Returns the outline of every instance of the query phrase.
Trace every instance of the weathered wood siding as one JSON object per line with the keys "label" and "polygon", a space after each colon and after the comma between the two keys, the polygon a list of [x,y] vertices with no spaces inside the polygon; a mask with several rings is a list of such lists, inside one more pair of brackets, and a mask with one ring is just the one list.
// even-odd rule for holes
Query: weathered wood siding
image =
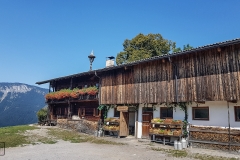
{"label": "weathered wood siding", "polygon": [[88,88],[90,86],[95,86],[98,82],[99,84],[99,78],[98,78],[94,75],[89,75],[91,76],[86,76],[78,77],[68,78],[61,80],[53,82],[52,81],[52,86],[56,92],[57,91],[58,91],[62,89],[72,89],[77,88],[81,89],[85,87],[86,84]]}
{"label": "weathered wood siding", "polygon": [[150,103],[172,102],[207,101],[238,100],[240,99],[240,78],[239,80],[240,72],[240,45],[237,44],[224,47],[222,47],[220,52],[215,48],[186,54],[173,57],[171,57],[171,61],[177,66],[176,72],[177,78],[177,89],[175,82],[175,67],[166,59],[160,59],[149,62],[142,63],[130,67],[107,71],[102,74],[101,87],[101,104],[127,104]]}

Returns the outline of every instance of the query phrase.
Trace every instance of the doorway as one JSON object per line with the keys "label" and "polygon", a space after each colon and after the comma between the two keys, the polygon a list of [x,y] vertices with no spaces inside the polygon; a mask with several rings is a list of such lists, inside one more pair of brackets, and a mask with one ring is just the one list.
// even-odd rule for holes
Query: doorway
{"label": "doorway", "polygon": [[142,116],[142,138],[149,138],[149,131],[151,123],[151,121],[153,117],[153,111],[143,111]]}
{"label": "doorway", "polygon": [[128,112],[124,112],[120,111],[120,126],[119,137],[124,136],[128,136],[129,132],[128,122],[129,120],[129,113]]}

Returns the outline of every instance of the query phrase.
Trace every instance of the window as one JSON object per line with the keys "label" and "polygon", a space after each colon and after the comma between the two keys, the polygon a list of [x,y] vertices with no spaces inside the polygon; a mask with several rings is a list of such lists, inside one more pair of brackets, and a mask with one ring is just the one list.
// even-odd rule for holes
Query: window
{"label": "window", "polygon": [[117,108],[114,108],[114,117],[120,117],[120,111],[117,111]]}
{"label": "window", "polygon": [[153,107],[143,107],[143,112],[153,112]]}
{"label": "window", "polygon": [[98,117],[102,116],[101,115],[101,110],[96,109],[98,108],[93,108],[93,116]]}
{"label": "window", "polygon": [[235,113],[235,121],[240,121],[240,106],[236,106],[234,107]]}
{"label": "window", "polygon": [[167,107],[160,107],[160,118],[163,119],[169,118],[173,118],[173,108]]}
{"label": "window", "polygon": [[85,108],[79,108],[78,111],[78,116],[80,117],[84,117],[85,115]]}
{"label": "window", "polygon": [[192,119],[195,120],[209,120],[209,107],[192,107]]}

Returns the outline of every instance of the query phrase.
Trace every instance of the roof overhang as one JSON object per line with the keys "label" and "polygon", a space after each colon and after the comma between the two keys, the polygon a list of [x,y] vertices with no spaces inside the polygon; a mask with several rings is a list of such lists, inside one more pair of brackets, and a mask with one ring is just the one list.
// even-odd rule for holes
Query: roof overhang
{"label": "roof overhang", "polygon": [[136,61],[116,66],[109,67],[96,70],[89,71],[87,72],[83,72],[75,74],[62,77],[60,77],[43,81],[35,82],[39,85],[51,82],[60,80],[73,78],[75,77],[79,77],[87,75],[96,75],[103,72],[116,69],[132,66],[142,63],[163,59],[170,57],[180,56],[181,55],[194,53],[196,52],[214,48],[216,48],[230,45],[239,44],[240,42],[240,38],[236,39],[230,40],[229,41],[221,42],[203,46],[188,50],[180,52],[174,52],[176,53],[162,55]]}

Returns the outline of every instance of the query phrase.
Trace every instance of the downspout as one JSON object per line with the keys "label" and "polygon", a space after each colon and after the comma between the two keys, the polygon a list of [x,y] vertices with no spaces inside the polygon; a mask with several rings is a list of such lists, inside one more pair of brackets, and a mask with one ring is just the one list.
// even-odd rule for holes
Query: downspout
{"label": "downspout", "polygon": [[230,119],[229,106],[229,101],[227,101],[228,113],[228,139],[229,143],[228,141],[229,152],[231,149],[231,144],[230,146],[231,142],[230,131]]}
{"label": "downspout", "polygon": [[177,104],[178,102],[178,90],[177,77],[177,68],[176,64],[174,64],[171,60],[169,56],[168,58],[169,62],[174,66],[174,70],[175,84],[175,88],[176,100]]}

